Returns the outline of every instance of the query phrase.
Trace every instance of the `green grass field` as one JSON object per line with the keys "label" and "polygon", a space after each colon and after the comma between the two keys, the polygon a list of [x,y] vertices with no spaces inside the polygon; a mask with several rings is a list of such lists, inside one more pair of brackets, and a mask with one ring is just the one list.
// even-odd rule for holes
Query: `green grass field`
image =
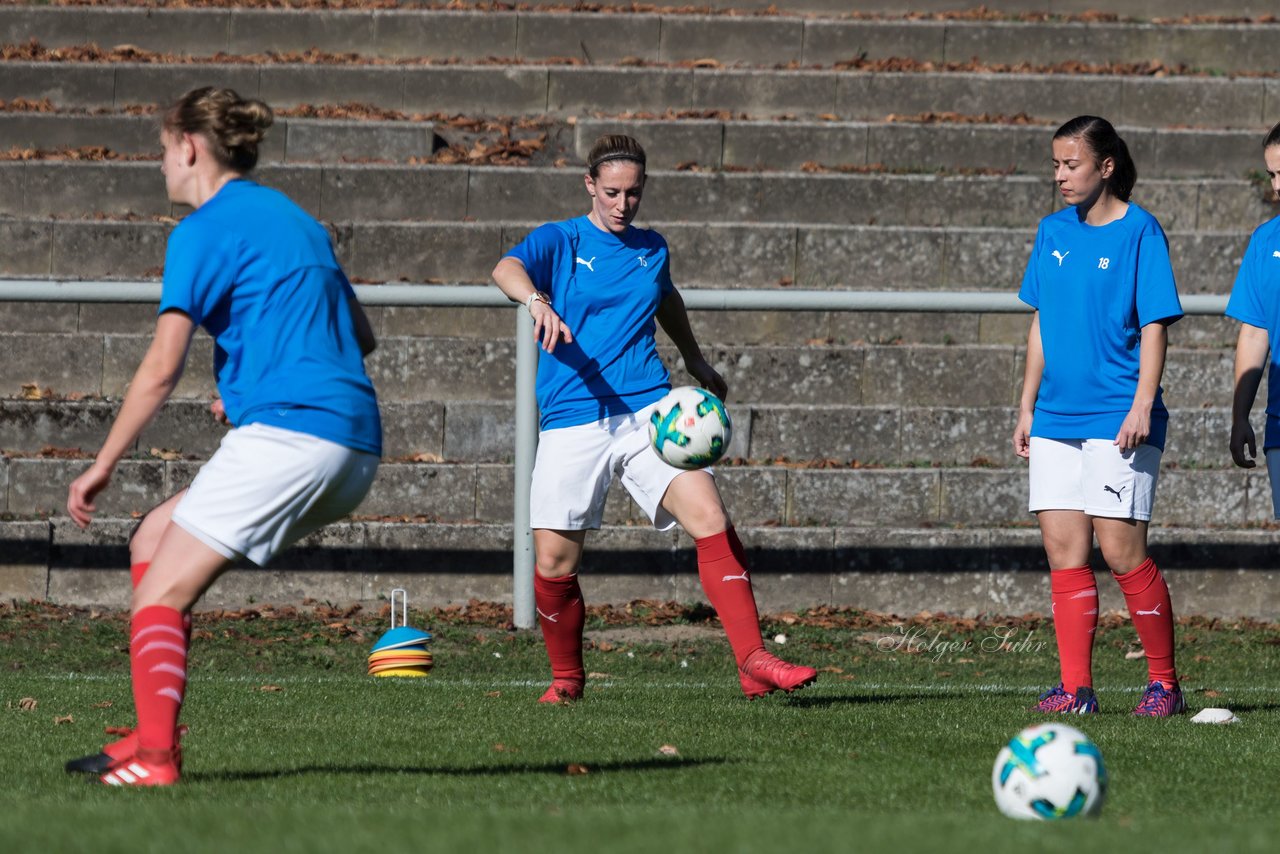
{"label": "green grass field", "polygon": [[1003,818],[993,805],[988,777],[1003,741],[1038,717],[1023,709],[1056,674],[1051,626],[1036,619],[991,624],[920,616],[901,625],[859,612],[788,615],[770,622],[767,636],[786,633],[785,656],[825,668],[818,685],[795,695],[746,703],[738,691],[728,649],[703,610],[674,608],[597,613],[589,624],[588,697],[574,706],[537,706],[545,678],[543,650],[536,633],[507,631],[496,608],[415,615],[411,623],[436,631],[436,669],[426,680],[376,679],[363,675],[364,659],[383,621],[321,607],[202,616],[197,621],[187,705],[186,777],[180,786],[151,792],[96,788],[62,772],[62,761],[97,749],[105,726],[131,724],[123,616],[29,605],[0,607],[0,712],[3,716],[0,851],[247,851],[279,852],[441,850],[599,851],[980,850],[1029,852],[1174,845],[1181,850],[1273,850],[1280,827],[1275,801],[1280,770],[1280,626],[1193,620],[1179,626],[1179,662],[1192,709],[1228,705],[1244,720],[1234,726],[1194,726],[1188,719],[1136,720],[1129,715],[1145,675],[1143,661],[1126,659],[1135,635],[1121,620],[1105,620],[1096,652],[1096,680],[1104,714],[1076,722],[1101,745],[1112,781],[1101,819],[1030,825]]}

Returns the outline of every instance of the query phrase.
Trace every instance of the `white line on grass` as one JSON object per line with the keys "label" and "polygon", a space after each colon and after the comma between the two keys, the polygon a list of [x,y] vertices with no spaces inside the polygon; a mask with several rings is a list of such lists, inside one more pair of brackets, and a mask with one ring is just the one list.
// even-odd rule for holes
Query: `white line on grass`
{"label": "white line on grass", "polygon": [[[1044,685],[918,683],[864,682],[854,680],[840,684],[859,689],[873,691],[906,691],[944,694],[1039,693]],[[373,677],[357,675],[334,675],[325,676],[267,675],[253,676],[199,675],[191,680],[194,684],[205,682],[256,684],[278,683],[309,684],[367,683]],[[458,678],[442,678],[427,676],[420,684],[470,688],[536,688],[545,686],[547,680],[486,680]],[[678,689],[705,690],[721,683],[687,681],[669,682],[631,681],[613,677],[606,680],[588,680],[593,687],[620,687],[667,690]],[[37,680],[71,682],[109,682],[126,680],[126,675],[64,673],[60,674],[15,674],[0,675],[0,680],[25,678]],[[1228,686],[1216,685],[1186,686],[1188,693],[1204,688],[1226,693],[1279,693],[1280,688],[1258,685]],[[1139,693],[1144,687],[1125,686],[1121,687],[1098,688],[1098,693]],[[820,680],[820,684],[830,685],[834,683]]]}

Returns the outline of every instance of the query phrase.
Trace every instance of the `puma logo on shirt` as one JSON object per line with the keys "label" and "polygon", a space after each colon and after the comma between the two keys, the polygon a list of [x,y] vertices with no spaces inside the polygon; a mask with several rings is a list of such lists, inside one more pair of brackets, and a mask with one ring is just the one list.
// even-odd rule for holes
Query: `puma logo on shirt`
{"label": "puma logo on shirt", "polygon": [[1065,253],[1061,253],[1057,250],[1052,250],[1051,255],[1057,259],[1060,268],[1066,256],[1070,254],[1069,250]]}
{"label": "puma logo on shirt", "polygon": [[596,256],[594,256],[589,260],[585,260],[580,257],[575,258],[577,264],[581,264],[587,267],[589,271],[594,272],[593,263],[596,259]]}

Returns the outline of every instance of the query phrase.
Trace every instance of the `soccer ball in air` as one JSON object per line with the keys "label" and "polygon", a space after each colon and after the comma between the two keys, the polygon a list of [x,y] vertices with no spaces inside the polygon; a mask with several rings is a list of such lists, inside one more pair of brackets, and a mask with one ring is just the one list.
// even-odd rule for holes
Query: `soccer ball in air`
{"label": "soccer ball in air", "polygon": [[658,402],[650,418],[649,434],[652,446],[661,458],[672,466],[684,469],[697,469],[712,465],[723,456],[731,441],[732,431],[731,420],[721,401],[714,395],[700,388],[687,386],[673,389]]}
{"label": "soccer ball in air", "polygon": [[1054,820],[1082,815],[1095,816],[1101,811],[1107,786],[1107,775],[1099,748],[1081,731],[1065,724],[1049,723],[1030,726],[1019,733],[998,753],[992,773],[992,786],[996,803],[1001,812],[1012,818],[1036,820]]}

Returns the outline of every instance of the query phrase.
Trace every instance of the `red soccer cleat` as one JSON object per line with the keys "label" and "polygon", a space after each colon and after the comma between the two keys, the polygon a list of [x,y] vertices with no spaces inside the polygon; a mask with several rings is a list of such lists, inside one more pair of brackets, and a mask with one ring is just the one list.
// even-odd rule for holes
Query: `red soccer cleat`
{"label": "red soccer cleat", "polygon": [[1076,693],[1066,692],[1063,683],[1058,685],[1043,692],[1033,706],[1028,710],[1046,713],[1083,714],[1099,714],[1099,703],[1091,686],[1078,686]]}
{"label": "red soccer cleat", "polygon": [[813,683],[817,680],[817,671],[811,667],[793,665],[761,649],[750,655],[738,670],[742,690],[750,701],[779,690],[789,693]]}
{"label": "red soccer cleat", "polygon": [[1132,714],[1141,717],[1170,717],[1187,711],[1182,689],[1177,684],[1167,687],[1158,680],[1150,683],[1145,690],[1142,698]]}
{"label": "red soccer cleat", "polygon": [[[121,733],[123,737],[104,746],[101,752],[65,762],[65,770],[70,773],[86,773],[100,775],[108,771],[117,761],[133,756],[138,747],[136,731],[126,728],[120,728],[109,731]],[[180,745],[181,738],[189,732],[187,725],[178,725],[176,741],[180,743],[175,750],[175,761],[180,772],[182,765],[182,753]]]}
{"label": "red soccer cleat", "polygon": [[539,700],[539,703],[560,704],[567,704],[582,699],[584,683],[580,680],[556,678]]}
{"label": "red soccer cleat", "polygon": [[178,782],[181,775],[176,759],[176,752],[154,751],[139,749],[136,754],[116,761],[107,772],[98,778],[98,782],[112,786],[134,786],[143,787],[172,785]]}

